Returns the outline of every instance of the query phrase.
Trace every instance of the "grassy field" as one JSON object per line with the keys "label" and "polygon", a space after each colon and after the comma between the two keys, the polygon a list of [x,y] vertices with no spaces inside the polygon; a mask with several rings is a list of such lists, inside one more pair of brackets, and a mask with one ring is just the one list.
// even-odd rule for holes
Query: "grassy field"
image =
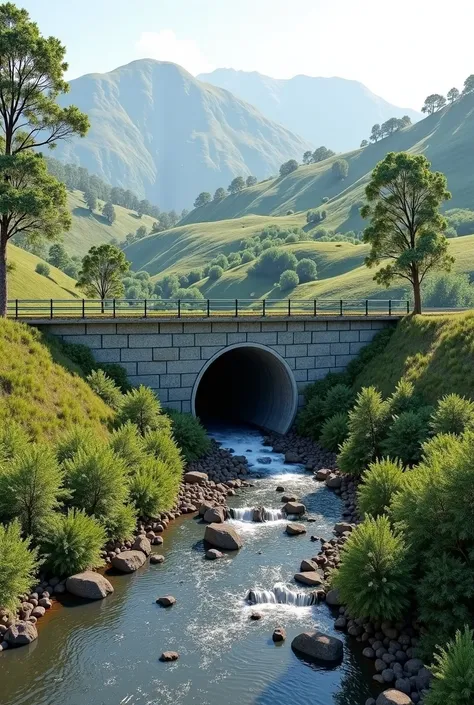
{"label": "grassy field", "polygon": [[44,261],[34,255],[13,245],[8,245],[8,259],[14,268],[8,275],[8,299],[70,299],[79,297],[79,293],[75,287],[75,280],[54,267],[50,267],[50,276],[46,277],[35,272],[35,268],[38,263]]}

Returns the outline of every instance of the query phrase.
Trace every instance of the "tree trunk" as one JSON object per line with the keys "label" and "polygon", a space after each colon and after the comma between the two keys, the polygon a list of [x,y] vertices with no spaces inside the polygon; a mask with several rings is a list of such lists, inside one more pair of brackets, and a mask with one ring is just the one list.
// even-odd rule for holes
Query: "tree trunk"
{"label": "tree trunk", "polygon": [[414,273],[413,280],[414,306],[413,312],[416,314],[422,314],[421,289],[419,279],[419,274],[417,270]]}
{"label": "tree trunk", "polygon": [[0,228],[0,317],[6,317],[7,311],[7,252],[6,254],[7,239],[5,229],[6,227],[4,223],[1,223]]}

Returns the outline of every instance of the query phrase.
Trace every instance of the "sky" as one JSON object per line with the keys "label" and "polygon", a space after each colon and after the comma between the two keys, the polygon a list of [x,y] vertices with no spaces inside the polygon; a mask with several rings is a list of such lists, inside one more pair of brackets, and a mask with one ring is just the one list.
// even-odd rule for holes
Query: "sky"
{"label": "sky", "polygon": [[372,91],[398,106],[420,109],[426,96],[432,92],[446,93],[453,85],[461,89],[465,78],[474,72],[474,55],[472,49],[472,27],[474,23],[474,0],[398,0],[394,4],[373,0],[80,0],[16,0],[16,4],[27,9],[44,34],[56,36],[67,46],[68,79],[92,72],[105,72],[140,58],[152,58],[178,63],[194,75],[222,67],[258,72],[277,78],[288,78],[300,74],[312,76],[337,76],[362,82]]}

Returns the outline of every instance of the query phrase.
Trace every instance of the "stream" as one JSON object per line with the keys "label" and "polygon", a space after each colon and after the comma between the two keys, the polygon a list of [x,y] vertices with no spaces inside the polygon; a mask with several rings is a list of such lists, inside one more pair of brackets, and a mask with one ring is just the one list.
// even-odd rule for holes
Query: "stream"
{"label": "stream", "polygon": [[[39,639],[30,646],[0,654],[0,702],[5,705],[187,705],[281,705],[305,701],[314,705],[363,705],[371,694],[371,666],[342,634],[336,634],[346,642],[343,665],[329,670],[302,662],[291,650],[291,641],[298,633],[315,627],[334,635],[333,620],[326,604],[308,605],[307,590],[293,582],[302,560],[317,554],[320,542],[310,543],[310,534],[331,538],[333,525],[340,517],[340,500],[300,466],[284,465],[282,456],[262,446],[262,434],[252,429],[218,428],[211,432],[215,439],[238,455],[245,455],[260,478],[248,478],[256,486],[242,490],[228,501],[234,515],[230,521],[242,536],[244,548],[217,561],[204,560],[204,526],[199,519],[183,516],[171,523],[158,550],[165,555],[165,562],[155,567],[148,564],[132,575],[108,575],[116,592],[105,600],[88,604],[66,597],[39,622]],[[307,524],[308,534],[291,538],[284,533],[286,522],[280,515],[281,494],[275,491],[278,484],[302,500],[316,522]],[[249,522],[251,507],[267,507],[265,523]],[[166,650],[178,650],[181,659],[171,664],[159,663],[159,655]],[[157,597],[168,594],[176,596],[177,604],[165,610],[154,603]],[[271,636],[276,626],[284,627],[288,638],[281,644],[273,644]],[[252,589],[258,604],[248,604],[245,598]],[[260,621],[250,621],[251,611],[262,613]],[[271,463],[256,463],[262,457],[271,458]]]}

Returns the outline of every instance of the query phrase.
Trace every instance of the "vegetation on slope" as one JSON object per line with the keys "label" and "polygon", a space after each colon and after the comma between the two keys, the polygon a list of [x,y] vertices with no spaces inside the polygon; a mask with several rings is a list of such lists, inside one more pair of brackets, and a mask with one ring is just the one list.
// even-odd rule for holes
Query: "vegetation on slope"
{"label": "vegetation on slope", "polygon": [[10,266],[8,274],[8,281],[9,299],[67,299],[80,297],[80,291],[75,287],[76,281],[54,266],[49,265],[49,275],[45,276],[36,272],[36,267],[41,263],[45,264],[42,259],[33,254],[13,245],[8,246],[8,255]]}

